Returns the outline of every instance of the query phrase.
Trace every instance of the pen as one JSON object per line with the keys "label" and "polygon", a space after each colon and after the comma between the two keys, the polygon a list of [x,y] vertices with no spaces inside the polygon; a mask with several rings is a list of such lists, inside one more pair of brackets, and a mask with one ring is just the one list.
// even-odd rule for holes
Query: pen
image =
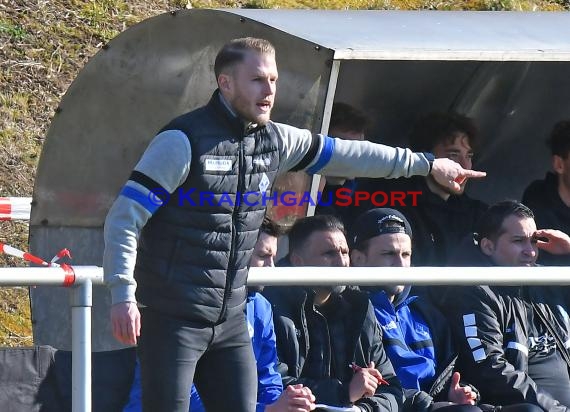
{"label": "pen", "polygon": [[[356,372],[362,369],[363,368],[357,365],[353,362],[352,364],[349,364],[349,367],[354,371],[352,372]],[[381,376],[378,380],[378,384],[390,385],[389,384],[389,382],[384,379]]]}
{"label": "pen", "polygon": [[468,178],[459,176],[453,180],[455,181],[455,182],[461,185],[462,184],[466,181],[466,179]]}

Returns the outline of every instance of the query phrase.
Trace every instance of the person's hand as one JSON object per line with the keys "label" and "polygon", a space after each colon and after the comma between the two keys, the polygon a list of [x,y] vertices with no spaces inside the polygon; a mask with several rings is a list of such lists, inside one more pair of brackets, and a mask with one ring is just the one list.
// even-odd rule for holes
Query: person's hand
{"label": "person's hand", "polygon": [[476,401],[477,397],[476,393],[471,390],[473,389],[469,386],[460,386],[460,376],[459,372],[454,372],[450,386],[448,394],[448,401],[453,402],[457,404],[464,405],[474,405]]}
{"label": "person's hand", "polygon": [[456,162],[447,158],[436,158],[433,163],[431,175],[436,182],[457,192],[461,191],[461,184],[468,178],[481,178],[486,176],[485,172],[464,169]]}
{"label": "person's hand", "polygon": [[137,342],[137,337],[140,336],[140,314],[136,303],[132,302],[121,302],[112,306],[110,312],[112,329],[114,337],[121,343],[129,345],[135,345]]}
{"label": "person's hand", "polygon": [[558,230],[550,229],[543,229],[535,231],[534,237],[537,241],[538,248],[552,254],[559,255],[566,254],[570,254],[570,236],[563,232]]}
{"label": "person's hand", "polygon": [[355,373],[349,384],[349,398],[352,403],[363,397],[370,397],[374,395],[377,387],[383,379],[381,374],[375,367],[374,362],[370,362],[367,368],[352,366]]}
{"label": "person's hand", "polygon": [[265,412],[305,412],[315,410],[315,398],[310,389],[300,384],[292,385],[286,387],[276,402],[265,407]]}

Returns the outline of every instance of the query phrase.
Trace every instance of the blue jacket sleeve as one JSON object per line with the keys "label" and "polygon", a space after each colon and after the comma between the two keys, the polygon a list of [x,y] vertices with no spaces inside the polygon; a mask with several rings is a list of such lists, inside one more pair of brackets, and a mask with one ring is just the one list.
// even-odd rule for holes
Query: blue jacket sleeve
{"label": "blue jacket sleeve", "polygon": [[277,370],[277,362],[276,339],[273,321],[273,316],[270,303],[260,294],[256,293],[254,299],[254,312],[252,317],[250,311],[251,306],[248,305],[248,321],[253,320],[253,324],[254,332],[252,340],[253,348],[257,363],[258,385],[257,412],[264,411],[266,405],[274,403],[279,397],[283,390],[281,376]]}
{"label": "blue jacket sleeve", "polygon": [[136,360],[132,384],[127,404],[124,407],[122,412],[138,412],[142,411],[142,391],[141,387],[140,366],[139,361],[137,356]]}
{"label": "blue jacket sleeve", "polygon": [[190,411],[195,412],[205,412],[204,406],[202,402],[198,392],[195,386],[196,385],[192,385],[190,395]]}

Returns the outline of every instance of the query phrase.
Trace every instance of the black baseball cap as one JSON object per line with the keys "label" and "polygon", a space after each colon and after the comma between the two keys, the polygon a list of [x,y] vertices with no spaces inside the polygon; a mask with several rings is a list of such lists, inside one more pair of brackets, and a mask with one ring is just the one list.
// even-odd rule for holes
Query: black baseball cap
{"label": "black baseball cap", "polygon": [[405,233],[412,239],[412,229],[406,217],[400,212],[394,209],[388,208],[375,208],[364,213],[357,218],[353,225],[349,235],[349,239],[353,248],[365,241],[372,238],[383,234],[394,233]]}

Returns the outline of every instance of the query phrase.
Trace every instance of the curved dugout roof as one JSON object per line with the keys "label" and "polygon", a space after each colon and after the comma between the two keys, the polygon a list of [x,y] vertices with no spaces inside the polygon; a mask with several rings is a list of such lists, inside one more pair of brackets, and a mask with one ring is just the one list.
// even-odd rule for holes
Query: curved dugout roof
{"label": "curved dugout roof", "polygon": [[[476,165],[490,173],[484,183],[470,183],[469,188],[479,197],[488,201],[505,196],[517,197],[529,179],[539,177],[550,165],[542,140],[555,120],[570,116],[570,28],[569,13],[498,13],[269,10],[185,10],[148,19],[120,34],[90,60],[66,92],[53,119],[42,152],[35,183],[30,226],[30,250],[47,259],[65,246],[73,252],[73,263],[102,265],[104,217],[139,157],[157,131],[172,118],[206,103],[214,89],[213,60],[220,47],[233,37],[254,36],[266,38],[276,46],[280,78],[273,119],[317,132],[328,128],[328,118],[333,101],[344,101],[366,110],[372,119],[369,139],[406,146],[405,137],[417,115],[434,110],[458,110],[477,119],[485,148]],[[69,304],[66,290],[38,287],[31,290],[35,343],[70,349],[70,312],[61,309]],[[93,351],[103,351],[121,347],[111,336],[109,325],[109,293],[103,288],[94,288]]]}
{"label": "curved dugout roof", "polygon": [[334,59],[405,60],[522,60],[527,61],[570,60],[570,12],[512,12],[374,11],[290,10],[263,10],[241,9],[230,12],[253,19],[292,35],[305,39],[334,51]]}

